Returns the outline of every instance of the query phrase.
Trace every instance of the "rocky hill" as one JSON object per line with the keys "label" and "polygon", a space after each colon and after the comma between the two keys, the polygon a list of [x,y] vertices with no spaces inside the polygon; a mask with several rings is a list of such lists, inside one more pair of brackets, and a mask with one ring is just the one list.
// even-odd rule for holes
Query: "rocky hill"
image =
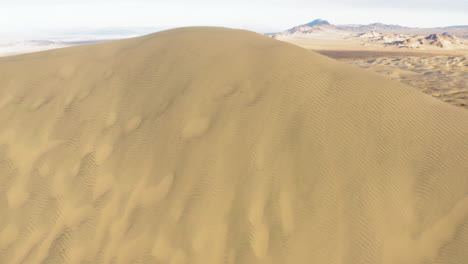
{"label": "rocky hill", "polygon": [[328,21],[320,19],[316,19],[311,22],[288,29],[285,33],[286,35],[289,34],[307,34],[326,31],[332,30],[336,30],[335,26],[330,24]]}

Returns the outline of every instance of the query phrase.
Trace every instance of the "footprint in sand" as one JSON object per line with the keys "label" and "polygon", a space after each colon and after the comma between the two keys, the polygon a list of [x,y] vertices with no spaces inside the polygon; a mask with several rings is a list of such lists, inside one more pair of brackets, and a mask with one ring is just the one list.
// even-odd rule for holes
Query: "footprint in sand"
{"label": "footprint in sand", "polygon": [[95,151],[96,151],[95,157],[96,161],[97,164],[101,164],[109,157],[113,150],[113,146],[111,144],[107,143],[103,143],[96,147]]}
{"label": "footprint in sand", "polygon": [[9,94],[2,96],[0,99],[0,109],[1,109],[10,103],[13,97],[11,94]]}
{"label": "footprint in sand", "polygon": [[185,126],[182,133],[182,138],[187,139],[196,138],[202,136],[208,129],[210,125],[211,121],[209,118],[198,118],[196,119],[190,120]]}
{"label": "footprint in sand", "polygon": [[129,133],[133,131],[138,128],[141,124],[142,120],[141,116],[134,116],[125,124],[124,131],[125,133]]}
{"label": "footprint in sand", "polygon": [[150,205],[156,202],[163,201],[169,193],[173,184],[174,176],[172,173],[167,175],[155,186],[147,188],[142,194],[140,200],[141,198],[141,204],[149,206]]}

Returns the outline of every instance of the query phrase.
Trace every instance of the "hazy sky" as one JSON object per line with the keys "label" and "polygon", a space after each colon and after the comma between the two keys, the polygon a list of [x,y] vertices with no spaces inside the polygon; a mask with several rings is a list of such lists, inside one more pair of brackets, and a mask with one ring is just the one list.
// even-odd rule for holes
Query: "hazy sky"
{"label": "hazy sky", "polygon": [[223,26],[250,29],[261,32],[268,32],[284,30],[296,25],[306,23],[317,18],[323,18],[335,24],[368,23],[377,22],[423,27],[444,26],[468,24],[468,0],[308,0],[204,0],[198,1],[178,0],[131,0],[0,0],[0,33],[5,35],[21,32],[34,32],[40,29],[48,29],[87,27],[93,28],[112,27],[155,27],[168,28],[184,26],[203,25]]}

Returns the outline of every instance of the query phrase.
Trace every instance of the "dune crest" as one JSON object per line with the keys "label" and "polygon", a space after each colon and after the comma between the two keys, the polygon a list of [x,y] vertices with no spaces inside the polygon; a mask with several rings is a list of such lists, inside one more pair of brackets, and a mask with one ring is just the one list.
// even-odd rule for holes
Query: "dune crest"
{"label": "dune crest", "polygon": [[468,112],[437,100],[399,83],[333,60],[319,54],[248,31],[206,27],[175,29],[137,38],[10,57],[0,59],[0,263],[375,263],[464,263],[468,258]]}

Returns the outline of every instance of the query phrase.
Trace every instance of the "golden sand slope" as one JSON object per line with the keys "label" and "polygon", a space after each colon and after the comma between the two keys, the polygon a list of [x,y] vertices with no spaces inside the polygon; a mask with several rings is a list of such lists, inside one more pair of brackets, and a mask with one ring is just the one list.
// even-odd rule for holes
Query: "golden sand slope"
{"label": "golden sand slope", "polygon": [[181,28],[139,38],[0,59],[0,263],[300,263],[466,263],[468,255],[468,111],[439,101],[397,82],[289,44],[250,32],[218,28]]}

